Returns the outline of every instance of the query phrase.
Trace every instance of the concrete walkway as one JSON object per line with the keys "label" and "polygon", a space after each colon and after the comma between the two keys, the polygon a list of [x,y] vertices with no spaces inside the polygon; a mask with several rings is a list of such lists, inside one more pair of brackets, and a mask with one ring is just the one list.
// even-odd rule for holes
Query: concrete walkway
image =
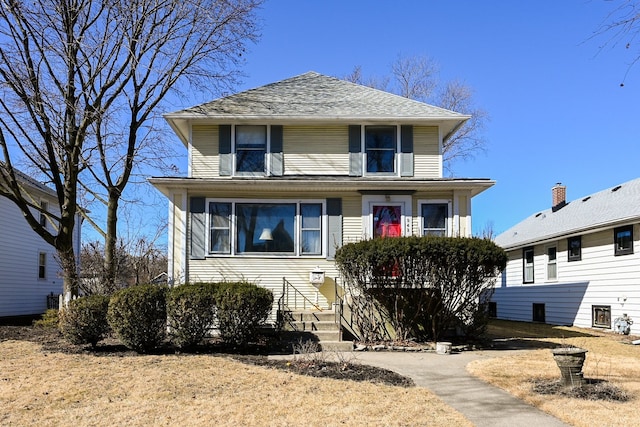
{"label": "concrete walkway", "polygon": [[412,379],[416,385],[431,390],[447,404],[460,412],[478,427],[557,427],[569,425],[514,397],[501,389],[490,385],[474,377],[467,372],[466,367],[472,360],[497,357],[510,353],[511,351],[487,350],[489,351],[472,351],[443,355],[432,352],[354,352],[351,357],[362,363],[391,370]]}

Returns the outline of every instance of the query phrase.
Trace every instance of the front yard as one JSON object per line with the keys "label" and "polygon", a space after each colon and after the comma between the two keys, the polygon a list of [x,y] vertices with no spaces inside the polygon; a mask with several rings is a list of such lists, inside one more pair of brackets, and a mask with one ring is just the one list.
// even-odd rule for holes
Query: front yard
{"label": "front yard", "polygon": [[[458,426],[471,425],[465,418],[426,389],[302,376],[292,370],[286,371],[242,363],[223,354],[182,354],[142,355],[107,346],[98,352],[75,350],[61,343],[56,334],[37,329],[0,326],[0,425],[134,425],[370,425],[401,425]],[[499,338],[496,347],[526,348],[530,351],[489,359],[473,361],[467,368],[472,374],[505,390],[574,426],[613,425],[637,425],[637,403],[640,398],[640,347],[630,344],[635,338],[592,330],[515,322],[493,321],[488,329],[492,338]],[[627,393],[631,399],[626,402],[594,401],[540,394],[533,391],[533,381],[559,379],[559,371],[549,350],[560,345],[582,347],[588,350],[584,371],[589,380],[603,380]]]}
{"label": "front yard", "polygon": [[302,376],[289,372],[244,364],[223,355],[201,354],[163,355],[137,355],[131,352],[66,352],[57,350],[52,337],[44,334],[41,343],[28,332],[23,336],[0,326],[0,426],[50,426],[67,425],[84,426],[125,425],[129,426],[292,425],[326,426],[331,425],[366,425],[469,426],[470,422],[426,389],[414,387],[402,387]]}
{"label": "front yard", "polygon": [[[589,426],[638,425],[638,402],[640,398],[640,346],[632,345],[631,341],[640,338],[614,334],[592,329],[584,329],[572,327],[554,327],[549,325],[499,321],[493,321],[488,332],[495,337],[509,337],[504,343],[520,347],[524,346],[533,349],[521,354],[486,360],[478,360],[471,363],[467,368],[470,373],[494,385],[574,426]],[[560,377],[560,372],[552,356],[550,349],[561,345],[581,347],[588,350],[583,372],[586,379],[593,380],[603,380],[625,392],[631,398],[626,402],[618,402],[610,400],[587,400],[534,393],[532,389],[534,380],[548,381]]]}

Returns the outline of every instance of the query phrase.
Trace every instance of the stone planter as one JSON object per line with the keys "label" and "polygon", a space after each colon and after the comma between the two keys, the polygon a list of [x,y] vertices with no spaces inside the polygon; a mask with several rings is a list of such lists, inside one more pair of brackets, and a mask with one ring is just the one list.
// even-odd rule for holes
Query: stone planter
{"label": "stone planter", "polygon": [[564,347],[562,348],[552,349],[552,353],[561,373],[561,378],[563,386],[569,387],[585,385],[585,380],[583,376],[582,370],[587,350],[579,348],[572,348]]}

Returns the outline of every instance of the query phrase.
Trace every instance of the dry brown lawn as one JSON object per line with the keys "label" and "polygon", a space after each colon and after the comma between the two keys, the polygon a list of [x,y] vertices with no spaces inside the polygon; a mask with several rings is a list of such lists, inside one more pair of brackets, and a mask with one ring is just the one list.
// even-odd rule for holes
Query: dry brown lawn
{"label": "dry brown lawn", "polygon": [[[533,347],[543,348],[505,357],[472,362],[467,368],[473,375],[501,388],[535,406],[574,426],[628,426],[639,425],[638,416],[638,407],[640,396],[640,346],[630,345],[631,340],[639,338],[605,333],[596,330],[523,323],[495,321],[490,328],[490,332],[497,336],[512,336],[528,343]],[[560,377],[560,373],[549,349],[562,345],[570,345],[585,348],[588,352],[583,371],[585,378],[605,380],[630,394],[631,400],[624,403],[609,401],[589,401],[580,399],[536,394],[532,390],[532,380],[537,379],[549,380]]]}
{"label": "dry brown lawn", "polygon": [[428,390],[416,387],[408,388],[306,377],[282,371],[243,364],[224,357],[209,355],[151,355],[147,356],[74,354],[47,351],[38,343],[20,340],[0,340],[0,425],[5,426],[121,426],[192,426],[207,425],[260,426],[298,425],[321,426],[345,425],[402,426],[467,426],[471,425],[462,415],[446,405]]}

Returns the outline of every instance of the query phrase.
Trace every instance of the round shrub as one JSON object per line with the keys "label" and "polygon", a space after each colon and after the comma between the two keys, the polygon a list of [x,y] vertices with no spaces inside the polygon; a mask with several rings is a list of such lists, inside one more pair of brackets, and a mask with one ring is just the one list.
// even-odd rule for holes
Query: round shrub
{"label": "round shrub", "polygon": [[107,320],[107,312],[110,298],[102,295],[91,295],[82,297],[69,302],[68,306],[62,309],[59,314],[59,328],[65,339],[74,344],[79,345],[90,344],[93,348],[109,332],[109,326]]}
{"label": "round shrub", "polygon": [[141,285],[119,290],[111,296],[108,309],[108,322],[118,338],[125,346],[140,353],[146,353],[160,346],[166,335],[166,324],[167,320],[166,305],[166,296],[167,288],[163,286],[151,285]]}
{"label": "round shrub", "polygon": [[266,289],[247,282],[233,282],[229,283],[220,283],[216,295],[216,304],[218,324],[220,335],[225,342],[235,345],[246,345],[255,337],[259,326],[267,319],[272,309],[273,299],[273,293]]}
{"label": "round shrub", "polygon": [[194,346],[201,342],[212,326],[215,315],[215,284],[200,283],[196,284],[186,284],[174,287],[167,291],[167,310],[169,335],[173,344],[179,348],[186,348]]}

